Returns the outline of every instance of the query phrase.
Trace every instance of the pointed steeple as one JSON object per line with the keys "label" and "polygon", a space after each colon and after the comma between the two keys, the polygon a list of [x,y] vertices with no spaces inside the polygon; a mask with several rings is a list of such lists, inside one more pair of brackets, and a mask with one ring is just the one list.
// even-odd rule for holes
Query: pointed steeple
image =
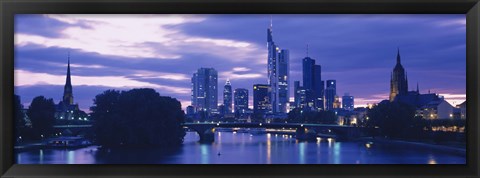
{"label": "pointed steeple", "polygon": [[417,81],[417,93],[419,93],[419,83]]}
{"label": "pointed steeple", "polygon": [[399,48],[397,48],[397,64],[400,64],[401,63],[400,56]]}
{"label": "pointed steeple", "polygon": [[67,105],[73,105],[73,91],[71,81],[70,64],[70,52],[68,52],[68,60],[67,71],[66,82],[64,88],[63,103]]}
{"label": "pointed steeple", "polygon": [[68,62],[67,71],[66,86],[70,86],[71,88],[71,81],[70,66],[70,53],[68,53]]}

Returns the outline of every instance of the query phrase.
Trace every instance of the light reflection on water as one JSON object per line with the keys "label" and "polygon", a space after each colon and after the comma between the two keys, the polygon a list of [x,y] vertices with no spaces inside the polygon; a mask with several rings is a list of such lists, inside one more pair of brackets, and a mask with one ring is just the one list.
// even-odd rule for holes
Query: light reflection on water
{"label": "light reflection on water", "polygon": [[254,135],[247,133],[216,132],[214,143],[202,144],[198,142],[199,136],[195,133],[188,131],[183,146],[175,150],[148,149],[99,151],[96,146],[73,150],[61,149],[46,149],[34,150],[17,153],[15,157],[18,164],[265,164],[465,164],[466,160],[465,155],[454,154],[443,151],[439,151],[411,145],[383,145],[375,143],[355,142],[337,142],[332,139],[319,138],[313,142],[301,142],[287,135],[268,134]]}

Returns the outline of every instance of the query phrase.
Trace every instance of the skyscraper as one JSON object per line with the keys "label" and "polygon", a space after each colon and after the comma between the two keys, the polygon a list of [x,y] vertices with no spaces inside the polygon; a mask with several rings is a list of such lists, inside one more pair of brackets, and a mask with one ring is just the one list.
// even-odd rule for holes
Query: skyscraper
{"label": "skyscraper", "polygon": [[303,87],[305,89],[306,95],[306,102],[305,104],[306,106],[316,110],[324,110],[324,82],[322,81],[321,74],[321,66],[319,65],[315,65],[315,59],[308,57],[308,51],[307,53],[307,57],[306,57],[302,60]]}
{"label": "skyscraper", "polygon": [[269,94],[271,89],[269,84],[256,84],[254,85],[253,86],[253,97],[254,103],[253,101],[254,109],[254,113],[257,114],[263,114],[267,113],[271,111],[271,106],[270,97],[271,95]]}
{"label": "skyscraper", "polygon": [[278,112],[285,113],[287,112],[287,104],[289,101],[289,92],[290,94],[289,87],[289,51],[284,49],[282,49],[278,55],[278,61],[279,65],[278,70],[279,75],[278,80]]}
{"label": "skyscraper", "polygon": [[335,102],[336,90],[336,80],[327,80],[327,83],[325,91],[325,104],[326,110],[331,110],[335,107],[333,107],[334,100]]}
{"label": "skyscraper", "polygon": [[208,113],[217,112],[218,96],[218,84],[217,86],[218,79],[218,75],[216,70],[212,68],[200,68],[197,72],[193,74],[192,81],[192,105],[195,109],[195,111],[205,111]]}
{"label": "skyscraper", "polygon": [[282,50],[277,46],[273,40],[272,23],[270,23],[270,26],[267,30],[267,43],[268,57],[267,66],[268,80],[268,84],[271,88],[270,95],[271,108],[273,113],[286,113],[286,105],[288,101],[289,95],[288,87],[289,73],[289,54],[288,50]]}
{"label": "skyscraper", "polygon": [[314,89],[313,90],[314,84],[314,72],[315,60],[307,56],[302,60],[303,84],[303,88],[305,91],[306,98],[305,99],[305,107],[307,107],[311,109],[313,109],[315,104]]}
{"label": "skyscraper", "polygon": [[346,110],[353,111],[354,109],[354,97],[349,95],[349,93],[345,93],[345,94],[342,98],[342,108]]}
{"label": "skyscraper", "polygon": [[399,49],[398,49],[397,53],[397,57],[396,64],[391,75],[391,79],[390,83],[391,87],[390,92],[390,101],[393,101],[398,94],[406,94],[408,91],[408,81],[406,73],[402,65],[401,65]]}
{"label": "skyscraper", "polygon": [[224,108],[225,108],[223,112],[226,113],[232,113],[232,87],[230,82],[227,78],[226,84],[224,85],[223,96],[223,100]]}
{"label": "skyscraper", "polygon": [[248,90],[243,88],[236,88],[234,92],[234,99],[235,113],[239,113],[244,114],[248,109],[248,105],[249,99]]}

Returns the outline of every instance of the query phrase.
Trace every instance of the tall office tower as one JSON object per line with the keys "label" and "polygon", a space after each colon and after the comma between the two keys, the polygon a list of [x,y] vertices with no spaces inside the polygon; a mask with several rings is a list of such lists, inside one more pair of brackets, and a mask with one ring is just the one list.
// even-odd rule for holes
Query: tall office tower
{"label": "tall office tower", "polygon": [[325,91],[325,109],[327,110],[331,110],[335,107],[333,107],[334,100],[335,102],[336,90],[336,80],[327,80],[327,83]]}
{"label": "tall office tower", "polygon": [[391,75],[391,79],[390,83],[391,87],[390,94],[390,101],[392,102],[398,94],[406,94],[408,91],[408,81],[406,73],[402,65],[401,65],[399,49],[398,49],[397,53],[397,57],[396,64]]}
{"label": "tall office tower", "polygon": [[279,113],[277,112],[286,113],[286,104],[288,101],[288,97],[289,93],[288,88],[289,66],[289,54],[288,50],[282,50],[277,46],[273,40],[272,23],[270,23],[270,26],[267,30],[267,43],[268,57],[267,62],[268,84],[270,87],[270,97],[272,108],[272,113]]}
{"label": "tall office tower", "polygon": [[314,77],[315,71],[314,73],[315,64],[315,60],[309,57],[305,57],[302,61],[303,77],[303,89],[305,90],[306,94],[306,101],[305,106],[309,108],[313,109],[315,105],[314,84]]}
{"label": "tall office tower", "polygon": [[278,64],[279,62],[278,71],[279,75],[278,80],[278,109],[277,111],[282,113],[286,113],[287,111],[287,104],[289,101],[289,92],[290,94],[289,87],[289,51],[284,49],[282,49],[278,55]]}
{"label": "tall office tower", "polygon": [[248,105],[249,99],[248,90],[243,88],[236,88],[234,92],[234,101],[235,113],[239,113],[244,114],[248,109]]}
{"label": "tall office tower", "polygon": [[342,98],[342,108],[346,110],[353,111],[354,109],[354,97],[349,95],[349,93],[345,93],[345,94]]}
{"label": "tall office tower", "polygon": [[305,89],[306,93],[306,102],[307,100],[306,106],[307,106],[315,110],[324,110],[324,82],[322,81],[321,74],[321,66],[319,65],[315,65],[315,60],[309,57],[308,56],[308,49],[307,51],[307,57],[304,58],[302,62],[303,76],[303,88]]}
{"label": "tall office tower", "polygon": [[197,72],[193,74],[192,81],[192,105],[196,111],[205,111],[208,113],[217,112],[218,96],[218,75],[216,70],[212,68],[200,68]]}
{"label": "tall office tower", "polygon": [[224,86],[223,95],[224,113],[232,113],[232,87],[230,82],[227,78],[226,84]]}
{"label": "tall office tower", "polygon": [[271,95],[269,94],[271,90],[270,85],[266,84],[256,84],[254,85],[253,86],[253,97],[254,103],[253,101],[254,109],[254,113],[259,114],[263,114],[271,112],[271,104],[270,97]]}

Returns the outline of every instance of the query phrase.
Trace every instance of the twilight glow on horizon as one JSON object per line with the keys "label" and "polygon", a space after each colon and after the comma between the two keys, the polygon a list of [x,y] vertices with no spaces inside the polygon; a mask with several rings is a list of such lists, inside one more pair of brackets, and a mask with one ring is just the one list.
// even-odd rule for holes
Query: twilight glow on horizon
{"label": "twilight glow on horizon", "polygon": [[22,103],[27,107],[34,97],[42,95],[58,103],[61,99],[66,78],[67,60],[70,56],[74,102],[79,104],[81,110],[88,112],[95,96],[108,89],[125,90],[136,88],[152,88],[164,96],[170,96],[179,100],[184,108],[191,104],[191,77],[200,67],[215,68],[218,72],[219,104],[223,102],[223,86],[228,78],[231,82],[232,88],[245,88],[249,90],[249,102],[252,109],[253,94],[252,89],[254,84],[267,84],[267,29],[273,19],[273,39],[280,48],[290,50],[290,97],[293,101],[293,81],[302,81],[302,60],[306,55],[306,45],[310,46],[308,56],[316,60],[322,67],[322,80],[333,79],[337,81],[337,95],[342,96],[347,93],[355,97],[355,107],[364,106],[368,103],[377,103],[389,97],[390,87],[390,75],[396,62],[397,48],[400,49],[401,61],[407,73],[409,84],[409,90],[416,90],[417,82],[421,93],[431,92],[444,96],[447,101],[454,106],[466,100],[466,19],[464,14],[415,15],[237,15],[56,15],[15,15],[15,94],[20,95]]}

